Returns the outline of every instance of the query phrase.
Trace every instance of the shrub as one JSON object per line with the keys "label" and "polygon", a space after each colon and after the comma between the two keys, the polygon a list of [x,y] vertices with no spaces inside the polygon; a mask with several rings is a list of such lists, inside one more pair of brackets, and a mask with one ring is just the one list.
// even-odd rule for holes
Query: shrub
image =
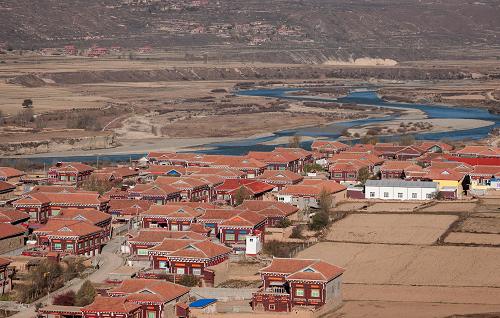
{"label": "shrub", "polygon": [[70,290],[62,294],[56,295],[53,300],[53,305],[68,306],[74,306],[75,304],[75,299],[76,295],[74,291]]}
{"label": "shrub", "polygon": [[96,295],[96,292],[92,284],[89,280],[86,280],[82,285],[76,294],[76,298],[75,305],[82,307],[90,304],[93,302]]}
{"label": "shrub", "polygon": [[187,287],[192,287],[199,286],[200,280],[199,278],[193,275],[183,275],[180,280],[177,281],[177,283]]}

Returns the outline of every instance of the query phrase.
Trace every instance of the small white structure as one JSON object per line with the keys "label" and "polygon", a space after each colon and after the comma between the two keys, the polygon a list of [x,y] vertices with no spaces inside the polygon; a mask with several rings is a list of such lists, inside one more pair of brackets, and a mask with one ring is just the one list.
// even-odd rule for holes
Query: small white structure
{"label": "small white structure", "polygon": [[436,182],[418,181],[408,181],[396,179],[385,179],[381,180],[368,180],[365,184],[365,199],[372,199],[395,200],[429,200],[434,198],[438,191],[438,185]]}
{"label": "small white structure", "polygon": [[245,254],[251,256],[257,255],[262,249],[262,244],[259,236],[252,235],[248,235],[247,237],[246,235],[246,247]]}

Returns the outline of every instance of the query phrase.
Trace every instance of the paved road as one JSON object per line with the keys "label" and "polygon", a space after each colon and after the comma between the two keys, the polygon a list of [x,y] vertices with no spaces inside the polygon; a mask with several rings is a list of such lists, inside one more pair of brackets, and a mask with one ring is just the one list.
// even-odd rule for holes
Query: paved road
{"label": "paved road", "polygon": [[[86,279],[97,283],[105,280],[110,272],[116,269],[124,264],[124,260],[121,256],[120,246],[124,238],[121,236],[116,236],[104,246],[100,255],[95,258],[98,262],[99,266],[98,270],[94,272],[85,279],[74,279],[71,284],[51,293],[49,298],[51,303],[53,296],[70,290],[77,292]],[[8,318],[30,318],[36,316],[34,305],[32,305]],[[40,302],[46,304],[47,302],[47,296],[46,296],[34,302],[36,303]]]}

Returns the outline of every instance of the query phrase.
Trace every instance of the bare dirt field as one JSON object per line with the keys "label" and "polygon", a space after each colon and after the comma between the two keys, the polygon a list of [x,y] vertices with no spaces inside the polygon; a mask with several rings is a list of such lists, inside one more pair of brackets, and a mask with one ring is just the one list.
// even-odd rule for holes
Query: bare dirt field
{"label": "bare dirt field", "polygon": [[366,212],[386,212],[391,213],[395,212],[400,213],[406,213],[414,211],[417,208],[422,205],[422,203],[404,202],[380,202],[369,206],[366,210]]}
{"label": "bare dirt field", "polygon": [[461,223],[457,230],[462,232],[483,233],[500,234],[500,218],[482,217],[478,218],[476,217],[472,217],[467,219]]}
{"label": "bare dirt field", "polygon": [[450,215],[409,215],[387,214],[382,215],[372,214],[353,214],[333,224],[329,233],[326,239],[339,242],[381,243],[402,244],[433,244],[449,227],[459,217]]}
{"label": "bare dirt field", "polygon": [[445,243],[464,244],[492,245],[496,245],[500,246],[500,235],[496,234],[484,234],[472,233],[452,232],[446,237],[444,241]]}
{"label": "bare dirt field", "polygon": [[445,317],[455,314],[462,314],[460,315],[470,314],[500,312],[500,305],[464,304],[450,304],[414,302],[369,301],[347,301],[341,309],[330,315],[331,318],[381,318],[396,317],[400,318]]}
{"label": "bare dirt field", "polygon": [[478,203],[474,202],[438,202],[438,203],[431,205],[431,206],[420,209],[419,212],[451,212],[455,213],[464,212],[473,212]]}
{"label": "bare dirt field", "polygon": [[369,203],[365,202],[345,202],[337,205],[334,209],[336,211],[347,212],[356,211],[360,210],[369,205]]}
{"label": "bare dirt field", "polygon": [[449,286],[492,287],[500,287],[500,275],[496,275],[500,270],[500,254],[498,248],[480,247],[395,245],[321,242],[299,253],[296,257],[309,258],[320,258],[345,268],[344,281],[348,283],[398,285]]}

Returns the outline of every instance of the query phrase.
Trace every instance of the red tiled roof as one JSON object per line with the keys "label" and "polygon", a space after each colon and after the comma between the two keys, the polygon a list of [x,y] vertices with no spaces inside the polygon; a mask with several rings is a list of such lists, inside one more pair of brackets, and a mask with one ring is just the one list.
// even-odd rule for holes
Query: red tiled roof
{"label": "red tiled roof", "polygon": [[479,156],[486,157],[499,157],[500,155],[500,148],[484,146],[472,146],[468,145],[463,148],[454,152],[457,154],[462,154]]}
{"label": "red tiled roof", "polygon": [[343,191],[347,189],[346,187],[332,180],[309,179],[305,179],[302,183],[295,185],[289,185],[282,189],[279,193],[282,194],[295,195],[300,196],[302,195],[318,197],[324,189],[328,193],[337,193]]}
{"label": "red tiled roof", "polygon": [[196,258],[211,258],[228,254],[232,252],[232,249],[220,244],[215,243],[209,240],[198,241],[188,240],[178,240],[166,239],[159,245],[149,249],[151,251],[158,251],[167,252],[169,257]]}
{"label": "red tiled roof", "polygon": [[14,168],[8,167],[0,167],[0,176],[8,179],[9,178],[19,177],[25,175],[25,172],[19,170]]}
{"label": "red tiled roof", "polygon": [[182,175],[186,175],[187,173],[187,168],[183,167],[166,165],[151,165],[142,172],[146,174],[159,175],[166,175],[170,172],[174,171],[179,174]]}
{"label": "red tiled roof", "polygon": [[312,156],[313,152],[300,148],[289,148],[281,147],[277,147],[273,150],[276,152],[285,153],[292,153],[302,159],[305,159]]}
{"label": "red tiled roof", "polygon": [[263,174],[259,175],[256,179],[261,180],[267,183],[276,184],[296,183],[301,181],[305,178],[299,174],[288,170],[265,170]]}
{"label": "red tiled roof", "polygon": [[83,193],[87,192],[94,193],[96,192],[89,191],[85,191],[78,189],[74,186],[69,186],[49,185],[37,185],[29,192],[32,193],[38,192],[45,193],[73,193],[78,192]]}
{"label": "red tiled roof", "polygon": [[470,175],[475,176],[500,177],[500,166],[475,166],[473,170],[470,173]]}
{"label": "red tiled roof", "polygon": [[380,171],[404,171],[408,170],[417,171],[422,170],[422,167],[421,167],[410,161],[399,161],[389,160],[384,162],[380,168]]}
{"label": "red tiled roof", "polygon": [[149,183],[151,184],[138,184],[133,188],[128,191],[131,193],[137,193],[143,196],[169,196],[174,195],[180,193],[179,189],[167,184]]}
{"label": "red tiled roof", "polygon": [[266,152],[250,151],[247,156],[254,159],[264,162],[268,164],[272,163],[283,164],[287,164],[289,163],[300,159],[300,157],[294,154],[282,152]]}
{"label": "red tiled roof", "polygon": [[233,169],[225,168],[203,167],[192,166],[187,168],[187,174],[198,177],[199,176],[217,176],[224,179],[235,178],[242,178],[245,174],[241,171]]}
{"label": "red tiled roof", "polygon": [[45,193],[35,192],[36,193],[31,193],[17,200],[12,203],[13,206],[24,205],[34,205],[49,204],[50,202]]}
{"label": "red tiled roof", "polygon": [[427,151],[433,147],[435,146],[439,147],[445,152],[451,151],[453,148],[451,145],[441,142],[428,141],[424,141],[418,145],[418,147]]}
{"label": "red tiled roof", "polygon": [[360,162],[366,163],[366,164],[371,166],[379,164],[381,164],[385,161],[373,154],[367,153],[341,152],[343,153],[336,154],[331,157],[328,161],[331,163],[334,163],[339,160],[356,160]]}
{"label": "red tiled roof", "polygon": [[260,270],[261,273],[281,274],[285,274],[287,280],[306,280],[327,282],[341,275],[344,271],[344,269],[318,259],[300,259],[278,258],[273,258],[272,263],[268,266]]}
{"label": "red tiled roof", "polygon": [[0,208],[0,222],[5,223],[10,223],[17,222],[21,220],[29,219],[29,214],[25,212],[19,211],[14,209],[4,208]]}
{"label": "red tiled roof", "polygon": [[99,211],[95,209],[86,209],[68,208],[64,208],[66,209],[61,209],[60,214],[52,217],[52,219],[71,220],[78,220],[87,221],[95,225],[106,221],[111,220],[111,216],[107,213]]}
{"label": "red tiled roof", "polygon": [[252,211],[248,211],[246,210],[221,222],[219,225],[221,227],[225,226],[230,227],[237,227],[241,226],[244,227],[254,227],[261,223],[265,222],[266,218],[265,216]]}
{"label": "red tiled roof", "polygon": [[129,279],[124,281],[117,287],[112,289],[107,292],[111,295],[127,295],[126,299],[129,301],[159,301],[163,303],[167,303],[188,293],[190,289],[184,286],[161,280],[139,279]]}
{"label": "red tiled roof", "polygon": [[26,230],[25,228],[19,225],[13,225],[9,223],[0,223],[0,239],[3,239],[8,238],[13,236],[24,235],[24,234]]}
{"label": "red tiled roof", "polygon": [[329,166],[329,171],[332,172],[357,172],[363,168],[367,168],[370,167],[366,164],[368,163],[361,162],[357,160],[337,160],[337,161]]}
{"label": "red tiled roof", "polygon": [[88,165],[77,162],[61,162],[56,165],[49,168],[49,170],[64,171],[74,171],[79,172],[92,171],[95,169],[94,168]]}
{"label": "red tiled roof", "polygon": [[311,144],[311,149],[315,150],[332,151],[344,150],[349,148],[349,146],[341,142],[337,141],[316,140]]}
{"label": "red tiled roof", "polygon": [[12,262],[11,260],[6,258],[0,257],[0,266],[7,266],[11,264]]}
{"label": "red tiled roof", "polygon": [[140,172],[136,169],[129,167],[106,167],[99,170],[94,171],[94,173],[111,173],[117,177],[118,178],[125,178],[129,177],[138,176]]}
{"label": "red tiled roof", "polygon": [[152,204],[152,202],[146,200],[124,199],[111,199],[108,204],[110,212],[114,212],[118,211],[124,215],[135,215],[140,214],[150,208]]}
{"label": "red tiled roof", "polygon": [[90,223],[86,221],[76,220],[53,219],[49,219],[47,223],[38,229],[33,232],[36,234],[47,233],[47,235],[68,236],[66,237],[83,236],[88,235],[103,231],[103,229]]}
{"label": "red tiled roof", "polygon": [[193,231],[168,231],[164,229],[141,229],[138,234],[129,240],[129,242],[140,242],[161,243],[165,238],[174,239],[202,240],[206,239],[206,237],[200,234]]}
{"label": "red tiled roof", "polygon": [[16,186],[10,183],[4,181],[0,181],[0,192],[14,191],[16,188]]}
{"label": "red tiled roof", "polygon": [[465,174],[466,173],[461,173],[452,169],[448,169],[430,168],[431,169],[426,169],[427,173],[426,175],[425,173],[425,178],[433,180],[449,180],[458,181],[462,180]]}
{"label": "red tiled roof", "polygon": [[157,184],[168,185],[182,191],[183,190],[190,190],[202,187],[208,186],[209,184],[208,182],[203,180],[199,178],[191,177],[169,177],[161,176],[156,179],[155,183]]}
{"label": "red tiled roof", "polygon": [[152,205],[149,210],[148,210],[141,215],[145,216],[158,215],[166,217],[175,218],[195,218],[201,215],[204,212],[191,208],[191,207],[171,205]]}
{"label": "red tiled roof", "polygon": [[273,190],[274,188],[273,186],[263,182],[257,180],[249,179],[226,179],[223,184],[216,187],[216,191],[221,191],[231,193],[238,191],[242,187],[246,188],[249,191],[254,195],[260,194],[266,192]]}
{"label": "red tiled roof", "polygon": [[203,215],[198,218],[198,221],[217,220],[226,220],[242,212],[240,211],[242,210],[228,209],[209,209],[205,211]]}
{"label": "red tiled roof", "polygon": [[465,163],[473,166],[478,165],[491,165],[489,166],[496,165],[500,165],[500,157],[490,158],[485,158],[481,157],[473,158],[459,157],[448,155],[444,155],[447,160]]}
{"label": "red tiled roof", "polygon": [[134,312],[140,309],[141,305],[132,302],[128,302],[126,298],[120,297],[104,297],[98,295],[91,304],[86,306],[81,309],[82,312],[89,312],[112,313],[122,313],[126,314]]}

